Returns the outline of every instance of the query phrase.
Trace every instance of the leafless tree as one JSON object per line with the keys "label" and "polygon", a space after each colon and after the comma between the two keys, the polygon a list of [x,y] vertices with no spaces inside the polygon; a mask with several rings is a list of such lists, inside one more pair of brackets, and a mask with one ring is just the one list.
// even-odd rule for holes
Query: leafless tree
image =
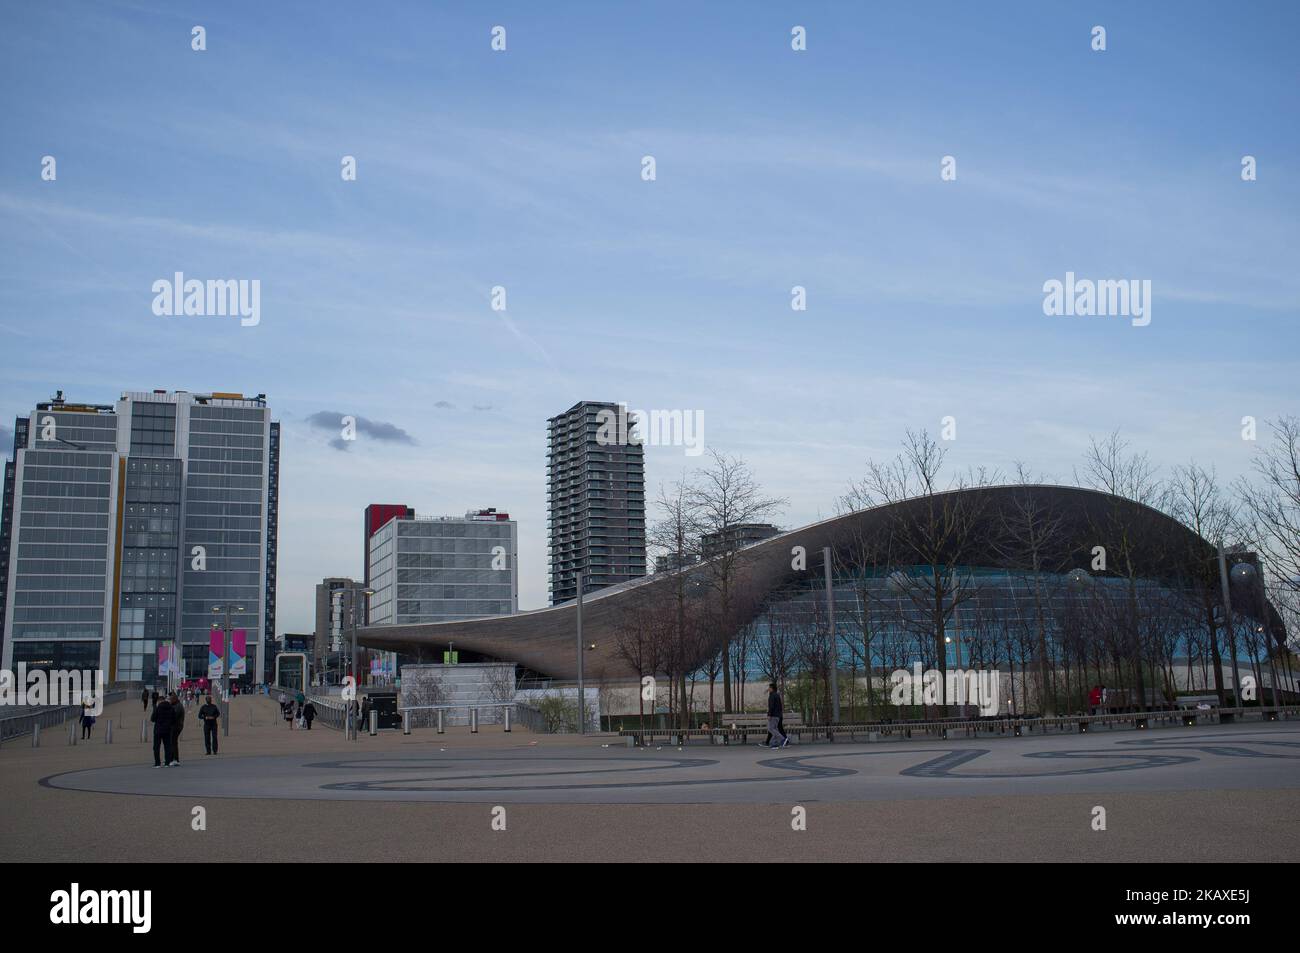
{"label": "leafless tree", "polygon": [[[988,500],[986,490],[993,476],[981,471],[948,479],[943,476],[946,453],[925,431],[907,431],[900,455],[886,463],[868,462],[865,478],[852,485],[846,498],[859,508],[891,504],[883,515],[887,525],[891,562],[916,568],[920,571],[892,573],[889,580],[916,612],[903,612],[903,623],[917,627],[918,636],[927,641],[946,683],[947,659],[945,636],[952,614],[975,593],[964,568],[986,542]],[[946,698],[942,713],[949,714]]]}
{"label": "leafless tree", "polygon": [[697,472],[685,498],[695,533],[700,539],[710,539],[709,552],[701,567],[717,601],[716,621],[721,649],[724,709],[733,711],[733,697],[730,643],[736,632],[749,621],[739,610],[736,600],[738,576],[737,552],[742,547],[734,534],[736,527],[749,523],[767,521],[789,503],[787,499],[765,496],[744,459],[711,450],[709,464]]}

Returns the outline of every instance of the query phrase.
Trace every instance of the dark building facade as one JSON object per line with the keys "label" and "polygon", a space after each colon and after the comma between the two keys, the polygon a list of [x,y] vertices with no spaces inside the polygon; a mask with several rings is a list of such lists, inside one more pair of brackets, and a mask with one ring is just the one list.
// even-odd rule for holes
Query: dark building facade
{"label": "dark building facade", "polygon": [[577,598],[577,573],[583,574],[584,591],[593,592],[646,575],[646,550],[644,450],[635,434],[625,405],[584,401],[548,421],[548,517],[550,600],[553,605]]}

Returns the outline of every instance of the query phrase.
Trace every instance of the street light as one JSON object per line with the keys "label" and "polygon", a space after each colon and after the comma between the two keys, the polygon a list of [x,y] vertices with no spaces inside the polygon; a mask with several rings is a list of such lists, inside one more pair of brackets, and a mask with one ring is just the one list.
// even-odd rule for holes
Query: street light
{"label": "street light", "polygon": [[[1217,545],[1217,558],[1220,574],[1224,619],[1229,639],[1234,690],[1234,708],[1241,708],[1242,702],[1235,632],[1232,621],[1230,584],[1223,544],[1221,540]],[[1229,714],[1227,719],[1231,720],[1234,716]],[[1219,719],[1222,723],[1222,714]]]}
{"label": "street light", "polygon": [[579,733],[585,735],[585,702],[584,679],[584,652],[582,610],[583,606],[583,574],[579,571],[576,575],[576,626],[578,666],[577,673],[578,711]]}
{"label": "street light", "polygon": [[232,611],[239,612],[245,611],[245,606],[226,604],[211,607],[214,614],[224,613],[223,646],[224,656],[222,673],[223,683],[223,703],[225,707],[222,722],[223,736],[228,736],[230,720],[230,652],[231,630],[230,616]]}
{"label": "street light", "polygon": [[[354,694],[359,684],[359,675],[357,663],[357,626],[356,595],[358,590],[352,589],[351,608],[351,669],[353,680],[353,686]],[[358,727],[352,714],[351,704],[349,710],[349,720],[352,724],[351,739],[356,741],[359,733]],[[367,599],[375,594],[374,590],[368,588],[360,591]]]}

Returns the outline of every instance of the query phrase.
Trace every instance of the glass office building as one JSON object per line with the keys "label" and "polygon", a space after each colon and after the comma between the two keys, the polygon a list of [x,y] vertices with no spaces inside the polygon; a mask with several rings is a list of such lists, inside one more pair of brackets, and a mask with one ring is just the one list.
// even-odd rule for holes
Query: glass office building
{"label": "glass office building", "polygon": [[247,630],[249,678],[259,678],[264,670],[264,633],[273,633],[275,526],[278,474],[278,425],[272,423],[264,396],[155,391],[124,394],[115,405],[71,404],[59,395],[16,423],[15,459],[7,470],[4,502],[5,576],[3,664],[63,668],[102,668],[108,681],[153,684],[158,681],[157,649],[174,642],[187,675],[206,674],[209,638],[216,604],[243,606],[231,614],[231,628]]}
{"label": "glass office building", "polygon": [[370,599],[370,623],[376,625],[447,621],[516,613],[518,609],[517,524],[506,514],[484,509],[461,518],[393,518],[373,533],[370,543],[370,579],[374,594]]}

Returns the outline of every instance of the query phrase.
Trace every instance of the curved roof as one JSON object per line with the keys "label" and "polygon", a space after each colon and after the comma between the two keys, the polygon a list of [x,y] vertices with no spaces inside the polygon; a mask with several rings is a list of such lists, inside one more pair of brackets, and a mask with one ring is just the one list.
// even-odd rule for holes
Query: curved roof
{"label": "curved roof", "polygon": [[[924,525],[924,539],[951,538],[948,555],[965,565],[1007,566],[1006,550],[990,543],[1034,509],[1040,520],[1055,520],[1053,559],[1041,567],[1055,573],[1091,564],[1093,546],[1102,545],[1112,554],[1127,553],[1139,577],[1161,580],[1184,578],[1214,566],[1215,547],[1174,519],[1150,507],[1098,491],[1057,485],[1015,485],[961,489],[855,511],[777,535],[737,551],[732,557],[737,588],[764,593],[823,572],[821,549],[833,547],[837,566],[853,565],[866,540],[891,540],[902,554],[908,552],[908,536]],[[357,636],[364,647],[413,652],[418,646],[439,649],[453,642],[460,649],[518,662],[535,671],[560,678],[577,677],[576,602],[570,602],[531,611],[461,621],[375,626],[360,629]],[[659,573],[591,593],[583,600],[583,642],[592,646],[585,655],[584,670],[588,678],[636,676],[619,654],[616,633],[638,611],[675,591],[684,580],[692,584],[691,611],[717,609],[713,588],[698,583],[709,575],[707,562],[672,572]],[[807,556],[804,570],[792,568],[794,548],[802,547]],[[936,528],[936,520],[966,527],[960,532]],[[753,602],[750,617],[761,608],[761,602]],[[1275,627],[1281,626],[1275,612],[1269,612]],[[1234,593],[1234,605],[1247,600]],[[1255,614],[1247,603],[1239,611]],[[915,564],[904,558],[897,565]]]}

